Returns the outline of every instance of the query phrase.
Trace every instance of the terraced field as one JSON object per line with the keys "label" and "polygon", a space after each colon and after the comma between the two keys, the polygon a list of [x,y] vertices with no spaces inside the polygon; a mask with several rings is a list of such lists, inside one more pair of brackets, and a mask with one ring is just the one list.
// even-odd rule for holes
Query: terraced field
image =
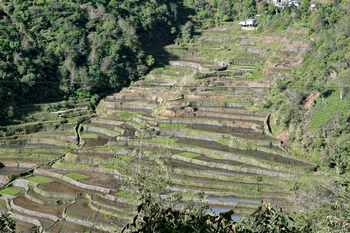
{"label": "terraced field", "polygon": [[167,48],[168,53],[157,55],[173,58],[166,66],[154,69],[146,76],[120,92],[105,97],[98,106],[95,113],[84,106],[48,113],[44,105],[32,110],[35,114],[25,112],[28,107],[22,108],[27,118],[18,124],[7,128],[6,133],[0,140],[0,155],[1,159],[0,182],[4,185],[0,202],[3,210],[8,212],[19,221],[19,229],[23,230],[36,226],[48,232],[86,232],[94,225],[93,232],[111,231],[126,224],[136,212],[138,189],[141,181],[134,178],[136,173],[151,173],[155,182],[162,180],[165,185],[157,187],[154,191],[162,198],[174,197],[182,193],[182,203],[204,203],[200,197],[203,192],[204,201],[210,205],[215,213],[235,208],[234,218],[251,213],[262,200],[285,206],[293,204],[291,190],[298,179],[307,175],[308,169],[315,165],[293,158],[284,151],[279,142],[269,131],[267,123],[268,113],[264,111],[265,98],[277,77],[288,77],[288,72],[299,65],[303,54],[308,48],[308,42],[284,37],[255,37],[253,32],[242,32],[231,22],[213,30],[199,31],[200,35],[194,43],[178,46],[172,45]]}

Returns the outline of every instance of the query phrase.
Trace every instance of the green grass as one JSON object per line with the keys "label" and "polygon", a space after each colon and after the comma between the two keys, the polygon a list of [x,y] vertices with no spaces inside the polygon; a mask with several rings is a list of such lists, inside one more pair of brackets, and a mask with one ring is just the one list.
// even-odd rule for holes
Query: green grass
{"label": "green grass", "polygon": [[133,101],[133,103],[135,103],[148,104],[149,102],[150,101],[137,100],[138,101]]}
{"label": "green grass", "polygon": [[175,139],[165,138],[152,138],[152,140],[150,141],[157,142],[161,142],[170,143],[174,143],[178,140]]}
{"label": "green grass", "polygon": [[311,122],[309,123],[308,130],[310,131],[314,131],[318,129],[327,123],[327,122],[335,117],[334,115],[328,114],[323,112],[317,111],[316,112],[315,110],[311,112]]}
{"label": "green grass", "polygon": [[26,146],[25,149],[34,149],[38,148],[38,146]]}
{"label": "green grass", "polygon": [[48,178],[39,176],[37,176],[35,177],[29,178],[29,180],[34,182],[42,184],[43,183],[48,183],[52,182],[52,180]]}
{"label": "green grass", "polygon": [[3,208],[2,204],[0,202],[0,208]]}
{"label": "green grass", "polygon": [[311,120],[308,127],[308,130],[313,131],[318,129],[325,125],[326,123],[332,119],[340,114],[350,115],[349,104],[349,99],[347,96],[343,97],[343,101],[340,101],[340,99],[339,90],[332,92],[322,103],[322,98],[320,97],[317,98],[317,103],[315,108],[311,113]]}
{"label": "green grass", "polygon": [[182,195],[183,197],[192,198],[197,198],[199,199],[204,198],[205,198],[209,195],[204,195],[196,193],[192,193],[180,192],[173,192],[172,195],[175,196]]}
{"label": "green grass", "polygon": [[222,138],[224,139],[219,139],[217,142],[220,144],[224,145],[228,145],[228,144],[231,140],[231,138]]}
{"label": "green grass", "polygon": [[160,124],[160,127],[169,127],[182,128],[186,128],[187,126],[187,124]]}
{"label": "green grass", "polygon": [[138,112],[124,112],[120,114],[119,117],[119,118],[123,120],[124,119],[131,119],[135,117],[135,116],[139,114]]}
{"label": "green grass", "polygon": [[203,64],[202,66],[206,68],[216,68],[217,66],[216,65],[208,64]]}
{"label": "green grass", "polygon": [[22,191],[17,189],[12,188],[8,188],[6,189],[5,189],[1,191],[0,192],[1,194],[14,195],[12,196],[16,195]]}
{"label": "green grass", "polygon": [[226,102],[241,102],[239,100],[231,99],[227,100],[224,101]]}
{"label": "green grass", "polygon": [[125,198],[129,198],[130,197],[130,193],[128,193],[124,191],[120,191],[114,194],[114,195]]}
{"label": "green grass", "polygon": [[178,155],[189,158],[193,158],[201,156],[201,155],[190,152],[181,152],[183,153],[179,153]]}
{"label": "green grass", "polygon": [[82,134],[82,136],[81,134],[82,138],[94,138],[92,139],[98,138],[98,135],[94,134]]}
{"label": "green grass", "polygon": [[87,176],[79,174],[73,173],[72,173],[65,175],[65,176],[76,180],[88,178]]}

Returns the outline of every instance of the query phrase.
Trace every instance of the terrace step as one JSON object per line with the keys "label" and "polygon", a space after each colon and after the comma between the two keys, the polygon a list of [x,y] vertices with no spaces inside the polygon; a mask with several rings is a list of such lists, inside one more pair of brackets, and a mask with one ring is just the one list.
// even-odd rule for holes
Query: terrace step
{"label": "terrace step", "polygon": [[66,221],[67,221],[71,222],[76,220],[74,219],[81,219],[81,223],[89,227],[92,227],[94,223],[95,229],[111,231],[117,227],[120,224],[121,220],[113,216],[111,216],[102,212],[100,213],[92,208],[90,207],[89,200],[85,198],[81,198],[83,199],[77,199],[76,203],[72,205],[67,208],[65,213]]}
{"label": "terrace step", "polygon": [[[54,205],[59,203],[64,204],[70,204],[74,202],[74,198],[68,199],[61,198],[57,198],[47,197],[43,196],[36,192],[34,187],[29,186],[26,191],[25,196],[27,199],[32,201],[33,202],[43,205]],[[41,189],[37,189],[38,192]]]}
{"label": "terrace step", "polygon": [[64,209],[64,208],[69,205],[54,205],[48,206],[38,204],[29,200],[23,196],[21,196],[11,200],[10,204],[13,209],[14,210],[24,214],[36,217],[48,219],[55,222],[62,218],[62,213]]}
{"label": "terrace step", "polygon": [[192,128],[197,126],[195,125],[200,125],[196,128],[200,129],[202,124],[203,128],[205,128],[205,126],[214,127],[214,126],[225,127],[231,127],[233,130],[238,131],[240,129],[244,131],[245,129],[249,130],[249,129],[253,130],[251,132],[255,131],[258,133],[264,133],[263,128],[261,124],[257,124],[253,122],[244,121],[240,121],[236,120],[236,121],[222,119],[206,118],[200,118],[178,117],[171,117],[167,118],[163,117],[159,119],[158,120],[159,124],[188,124],[188,127]]}
{"label": "terrace step", "polygon": [[66,232],[86,232],[91,230],[92,233],[102,233],[106,231],[96,229],[96,228],[91,229],[91,227],[89,227],[77,224],[72,222],[66,221],[59,221],[54,224],[54,225],[47,229],[45,231],[49,233]]}
{"label": "terrace step", "polygon": [[10,212],[10,216],[21,221],[25,221],[26,222],[40,227],[40,229],[43,229],[39,226],[42,226],[44,230],[45,229],[50,227],[56,222],[45,218],[37,217],[32,216],[15,210],[13,210]]}

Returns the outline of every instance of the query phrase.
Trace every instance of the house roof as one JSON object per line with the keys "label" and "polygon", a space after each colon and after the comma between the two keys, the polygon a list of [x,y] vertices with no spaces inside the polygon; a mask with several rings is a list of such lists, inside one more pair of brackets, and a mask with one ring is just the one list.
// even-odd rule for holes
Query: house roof
{"label": "house roof", "polygon": [[256,21],[256,19],[248,19],[245,21]]}

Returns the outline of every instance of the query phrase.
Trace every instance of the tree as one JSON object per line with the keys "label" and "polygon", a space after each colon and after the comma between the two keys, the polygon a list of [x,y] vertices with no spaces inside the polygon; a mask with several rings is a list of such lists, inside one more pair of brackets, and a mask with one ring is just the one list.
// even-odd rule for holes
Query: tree
{"label": "tree", "polygon": [[8,217],[11,215],[3,212],[2,211],[0,218],[0,232],[5,233],[10,233],[15,232],[16,226],[16,221],[12,218]]}
{"label": "tree", "polygon": [[237,222],[233,221],[231,217],[234,213],[233,209],[223,213],[217,214],[207,213],[208,206],[204,205],[196,208],[190,205],[183,208],[173,208],[162,205],[159,201],[154,199],[151,194],[144,197],[142,202],[138,207],[138,215],[135,216],[132,224],[127,225],[122,232],[143,233],[171,233],[179,232],[222,233],[251,233],[256,232],[273,233],[277,232],[284,233],[312,232],[309,224],[298,229],[290,224],[295,221],[282,209],[273,209],[270,204],[262,203],[254,213],[249,217]]}

